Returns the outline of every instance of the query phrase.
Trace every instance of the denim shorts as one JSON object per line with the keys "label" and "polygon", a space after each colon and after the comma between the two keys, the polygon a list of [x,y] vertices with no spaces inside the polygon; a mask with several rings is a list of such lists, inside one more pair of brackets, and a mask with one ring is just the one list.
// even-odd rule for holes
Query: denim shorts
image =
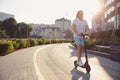
{"label": "denim shorts", "polygon": [[75,44],[78,45],[84,46],[84,40],[85,39],[81,38],[74,37]]}

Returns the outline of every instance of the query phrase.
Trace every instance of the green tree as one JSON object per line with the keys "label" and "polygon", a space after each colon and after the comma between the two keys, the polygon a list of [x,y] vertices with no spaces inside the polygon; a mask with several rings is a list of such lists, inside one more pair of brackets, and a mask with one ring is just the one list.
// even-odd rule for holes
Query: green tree
{"label": "green tree", "polygon": [[17,28],[16,27],[17,23],[15,19],[13,18],[9,18],[5,20],[4,20],[1,25],[1,30],[5,30],[9,36],[10,38],[14,38],[15,37]]}
{"label": "green tree", "polygon": [[0,38],[6,38],[7,36],[7,34],[5,30],[0,30]]}
{"label": "green tree", "polygon": [[2,21],[0,21],[0,30],[2,26]]}
{"label": "green tree", "polygon": [[120,38],[120,29],[117,29],[115,33],[116,36]]}
{"label": "green tree", "polygon": [[29,25],[23,22],[19,23],[17,25],[17,33],[19,38],[25,38],[30,36],[30,32],[32,31],[32,27]]}

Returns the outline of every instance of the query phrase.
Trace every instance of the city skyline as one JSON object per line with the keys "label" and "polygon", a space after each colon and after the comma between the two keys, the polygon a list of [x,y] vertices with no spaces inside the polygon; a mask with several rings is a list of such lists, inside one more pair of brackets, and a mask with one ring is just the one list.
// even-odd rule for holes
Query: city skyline
{"label": "city skyline", "polygon": [[[11,0],[13,1],[7,0],[0,0],[0,12],[10,13],[11,14],[15,15],[15,20],[16,18],[17,22],[24,22],[28,23],[43,24],[54,24],[56,19],[58,19],[64,17],[72,21],[76,16],[77,11],[79,10],[83,10],[85,14],[84,17],[87,21],[90,27],[91,23],[91,18],[94,13],[98,11],[100,7],[98,2],[96,1],[98,0],[93,0],[92,2],[89,0],[75,0],[77,1],[73,0],[69,1],[70,0]],[[95,4],[92,3],[94,2]]]}

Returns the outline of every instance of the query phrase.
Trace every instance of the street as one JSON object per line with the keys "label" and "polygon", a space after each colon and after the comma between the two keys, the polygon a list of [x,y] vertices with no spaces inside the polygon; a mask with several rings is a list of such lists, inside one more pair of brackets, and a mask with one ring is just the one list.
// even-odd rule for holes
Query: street
{"label": "street", "polygon": [[[73,61],[77,59],[76,55],[76,51],[74,47],[69,43],[62,43],[60,44],[42,45],[40,46],[32,47],[19,50],[9,54],[10,55],[2,56],[0,58],[0,80],[120,80],[120,63],[113,61],[107,58],[97,56],[88,54],[89,62],[89,63],[91,67],[91,71],[90,73],[86,73],[86,70],[83,68],[78,67],[78,69],[74,69]],[[82,59],[84,63],[85,61],[84,54],[83,52]]]}
{"label": "street", "polygon": [[[42,74],[45,80],[120,80],[120,64],[117,62],[115,62],[109,59],[97,56],[92,55],[88,55],[89,61],[89,63],[91,67],[91,71],[90,73],[86,73],[86,70],[82,68],[79,67],[76,71],[76,69],[74,69],[73,61],[77,59],[76,54],[75,48],[69,44],[65,43],[67,44],[55,44],[47,47],[40,51],[39,52],[37,55],[37,62],[39,66],[41,74]],[[84,55],[83,53],[82,58],[82,59],[85,63]]]}

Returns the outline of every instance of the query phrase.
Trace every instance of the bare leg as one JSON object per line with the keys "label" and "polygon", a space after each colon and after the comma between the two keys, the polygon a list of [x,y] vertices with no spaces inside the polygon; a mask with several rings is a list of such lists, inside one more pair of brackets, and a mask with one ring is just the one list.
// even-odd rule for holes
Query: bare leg
{"label": "bare leg", "polygon": [[84,48],[80,45],[77,45],[77,53],[78,61],[82,61],[81,60],[82,48]]}

